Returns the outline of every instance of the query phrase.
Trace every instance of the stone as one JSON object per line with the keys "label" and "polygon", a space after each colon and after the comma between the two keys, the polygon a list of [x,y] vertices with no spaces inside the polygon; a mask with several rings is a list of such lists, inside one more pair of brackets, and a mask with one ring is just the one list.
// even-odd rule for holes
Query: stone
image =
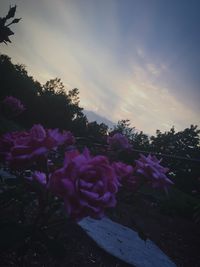
{"label": "stone", "polygon": [[103,249],[107,252],[129,264],[130,264],[136,267],[174,267],[176,266],[163,251],[150,240],[148,239],[145,241],[140,238],[136,232],[129,228],[112,221],[106,217],[105,217],[100,220],[96,220],[91,218],[86,218],[82,220],[78,223],[81,228]]}

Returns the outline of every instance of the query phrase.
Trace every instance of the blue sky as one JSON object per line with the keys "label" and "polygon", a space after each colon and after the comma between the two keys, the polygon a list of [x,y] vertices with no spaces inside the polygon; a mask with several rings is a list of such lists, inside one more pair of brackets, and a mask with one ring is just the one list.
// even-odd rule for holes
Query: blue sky
{"label": "blue sky", "polygon": [[22,63],[26,65],[29,73],[42,83],[52,78],[60,77],[68,90],[76,86],[80,90],[81,104],[84,108],[94,111],[113,121],[117,121],[121,119],[130,119],[133,126],[147,133],[154,134],[156,129],[169,130],[173,124],[178,131],[188,127],[191,123],[200,125],[200,55],[199,51],[200,43],[200,18],[198,14],[200,6],[200,1],[170,0],[42,0],[19,0],[13,1],[1,0],[0,7],[0,16],[6,15],[9,4],[18,4],[17,17],[22,17],[22,21],[12,28],[16,34],[12,38],[13,43],[8,45],[1,45],[1,52],[9,55],[15,63]]}

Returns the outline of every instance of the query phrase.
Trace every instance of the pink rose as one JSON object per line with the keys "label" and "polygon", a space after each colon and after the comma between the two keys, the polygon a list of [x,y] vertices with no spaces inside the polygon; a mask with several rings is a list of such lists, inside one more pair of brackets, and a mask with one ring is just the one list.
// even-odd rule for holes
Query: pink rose
{"label": "pink rose", "polygon": [[17,139],[19,143],[21,141],[19,140],[26,138],[28,135],[28,133],[24,131],[22,132],[17,132],[7,133],[1,136],[0,139],[0,159],[1,161],[5,161],[9,159],[10,157],[10,153],[11,149],[15,144],[15,143]]}
{"label": "pink rose", "polygon": [[67,212],[73,219],[78,220],[82,219],[83,217],[90,216],[94,218],[101,218],[104,213],[104,209],[108,207],[114,207],[116,203],[115,195],[118,189],[118,183],[116,175],[113,169],[110,165],[107,158],[104,156],[99,156],[91,157],[88,149],[85,149],[81,155],[78,151],[70,151],[66,153],[64,167],[56,171],[50,176],[49,187],[54,194],[63,198]]}
{"label": "pink rose", "polygon": [[148,155],[148,157],[146,157],[143,155],[141,155],[139,160],[136,160],[135,174],[143,177],[151,184],[153,188],[161,188],[165,190],[166,191],[169,186],[173,184],[173,183],[166,175],[166,174],[169,170],[168,168],[164,168],[164,167],[160,165],[161,159],[160,161],[154,156]]}
{"label": "pink rose", "polygon": [[131,146],[128,141],[127,137],[121,134],[122,133],[117,133],[112,136],[113,137],[108,137],[107,140],[108,143],[110,148],[113,149],[130,149],[131,147]]}
{"label": "pink rose", "polygon": [[51,142],[56,144],[56,146],[65,145],[73,145],[75,143],[75,139],[71,132],[69,131],[63,131],[62,133],[57,129],[49,129],[48,128],[47,133],[48,138],[47,138],[49,143]]}
{"label": "pink rose", "polygon": [[66,132],[60,133],[57,129],[49,130],[44,129],[42,125],[34,125],[29,132],[24,131],[16,133],[7,134],[2,137],[0,144],[7,147],[6,154],[6,159],[10,164],[11,167],[17,169],[23,169],[31,166],[37,164],[41,166],[46,164],[47,155],[50,150],[55,149],[59,146],[64,144],[68,145],[74,143],[74,138],[70,132]]}
{"label": "pink rose", "polygon": [[112,166],[114,169],[118,179],[119,183],[132,191],[134,191],[138,188],[140,180],[139,177],[134,175],[134,169],[131,165],[127,165],[121,162],[114,162],[112,165]]}
{"label": "pink rose", "polygon": [[22,113],[25,109],[24,105],[22,104],[20,100],[12,96],[8,96],[2,101],[2,105],[3,113],[6,113],[4,114],[10,116],[14,117],[17,116]]}

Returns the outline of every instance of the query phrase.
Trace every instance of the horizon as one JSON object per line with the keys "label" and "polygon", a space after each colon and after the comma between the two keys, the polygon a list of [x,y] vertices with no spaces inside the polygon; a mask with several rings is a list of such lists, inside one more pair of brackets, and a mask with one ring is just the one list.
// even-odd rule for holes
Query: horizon
{"label": "horizon", "polygon": [[30,0],[7,1],[3,0],[1,4],[1,10],[0,17],[5,16],[9,8],[9,4],[13,5],[17,4],[16,16],[23,18],[18,25],[11,27],[15,34],[11,38],[12,44],[1,45],[1,53],[9,55],[14,63],[26,64],[27,72],[42,84],[48,80],[56,77],[60,77],[67,89],[78,88],[80,92],[80,104],[84,109],[93,111],[111,121],[116,122],[122,119],[129,119],[134,127],[148,134],[155,134],[156,130],[168,131],[173,125],[178,132],[193,124],[200,125],[200,107],[199,103],[200,97],[200,77],[199,73],[200,61],[199,49],[200,41],[198,9],[200,5],[197,1],[172,1],[166,2],[162,0],[141,1],[93,1],[89,0],[81,1],[51,1],[43,0],[37,3]]}

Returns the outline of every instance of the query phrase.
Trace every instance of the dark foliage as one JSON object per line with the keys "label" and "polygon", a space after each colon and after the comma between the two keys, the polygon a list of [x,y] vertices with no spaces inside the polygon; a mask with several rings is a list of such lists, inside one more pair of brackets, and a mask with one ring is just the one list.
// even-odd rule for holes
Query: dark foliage
{"label": "dark foliage", "polygon": [[10,30],[9,26],[12,24],[14,24],[18,23],[21,19],[22,18],[16,19],[18,18],[13,19],[9,24],[6,24],[9,19],[14,18],[16,10],[16,6],[13,7],[10,7],[10,8],[7,15],[5,17],[1,18],[0,19],[0,43],[4,42],[6,45],[8,41],[9,42],[11,43],[9,36],[14,35],[14,32]]}
{"label": "dark foliage", "polygon": [[118,132],[125,134],[133,145],[134,153],[127,155],[122,154],[122,158],[127,157],[127,162],[131,163],[132,157],[137,157],[140,152],[145,153],[149,153],[156,154],[158,158],[162,158],[163,165],[167,166],[169,167],[172,180],[174,181],[177,187],[187,193],[192,194],[196,192],[196,196],[200,196],[200,135],[200,131],[197,125],[192,125],[182,131],[176,132],[173,126],[170,130],[163,133],[158,129],[155,136],[149,136],[141,132],[137,132],[134,128],[130,126],[130,120],[121,120],[115,127],[113,133]]}
{"label": "dark foliage", "polygon": [[[89,137],[87,136],[93,137],[94,141],[99,141],[107,134],[108,128],[105,124],[99,124],[96,122],[88,123],[86,116],[83,114],[82,109],[79,105],[79,90],[76,88],[66,91],[63,84],[59,78],[52,79],[48,81],[43,85],[29,76],[24,65],[12,63],[10,58],[6,55],[0,55],[0,74],[1,72],[0,81],[0,101],[4,99],[7,96],[11,95],[16,97],[22,101],[26,108],[26,111],[17,118],[16,122],[25,128],[29,128],[36,123],[40,123],[46,127],[71,130],[76,136]],[[4,132],[2,128],[0,132]]]}
{"label": "dark foliage", "polygon": [[199,135],[200,131],[197,126],[191,125],[190,127],[183,130],[184,131],[175,132],[174,126],[171,130],[163,133],[157,129],[156,136],[151,136],[151,141],[150,146],[152,151],[163,154],[172,155],[168,157],[163,157],[163,162],[167,164],[170,168],[170,170],[173,174],[175,183],[178,188],[190,194],[200,191],[200,183],[199,179],[200,175],[200,165],[198,160],[200,160],[200,137]]}

